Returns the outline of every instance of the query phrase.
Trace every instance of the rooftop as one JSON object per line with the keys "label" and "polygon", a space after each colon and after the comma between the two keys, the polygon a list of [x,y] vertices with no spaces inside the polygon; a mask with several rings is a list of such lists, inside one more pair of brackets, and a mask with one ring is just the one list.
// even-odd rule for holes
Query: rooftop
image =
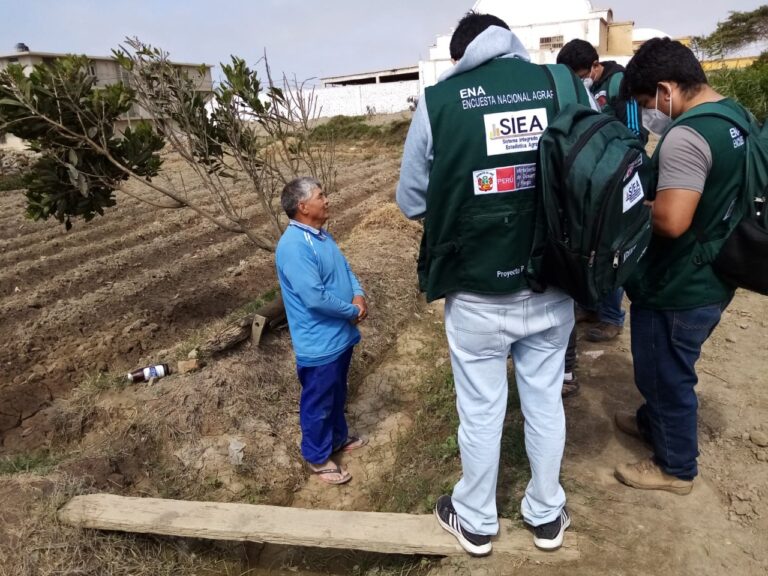
{"label": "rooftop", "polygon": [[[0,54],[0,60],[5,60],[29,56],[44,58],[58,58],[74,54],[72,53],[60,53],[36,51],[16,51],[4,54]],[[88,59],[93,60],[110,61],[114,60],[114,56],[103,56],[85,55]],[[205,66],[210,69],[213,66],[205,64],[170,61],[173,64],[183,66]]]}

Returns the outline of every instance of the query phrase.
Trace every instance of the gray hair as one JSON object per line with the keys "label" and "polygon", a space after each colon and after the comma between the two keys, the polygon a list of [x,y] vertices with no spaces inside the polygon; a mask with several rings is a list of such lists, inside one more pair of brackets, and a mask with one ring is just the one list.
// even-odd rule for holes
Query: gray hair
{"label": "gray hair", "polygon": [[315,188],[322,188],[321,182],[311,177],[299,177],[289,182],[284,188],[281,194],[281,206],[289,218],[293,218],[297,212],[299,203],[308,199]]}

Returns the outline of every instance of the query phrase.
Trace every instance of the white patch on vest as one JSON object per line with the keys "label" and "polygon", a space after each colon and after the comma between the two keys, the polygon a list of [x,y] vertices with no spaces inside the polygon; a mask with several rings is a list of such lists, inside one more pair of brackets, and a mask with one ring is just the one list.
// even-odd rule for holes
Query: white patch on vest
{"label": "white patch on vest", "polygon": [[730,128],[730,135],[732,139],[733,143],[733,149],[738,148],[744,145],[744,137],[738,129],[734,128]]}
{"label": "white patch on vest", "polygon": [[482,86],[473,87],[461,89],[459,93],[461,99],[465,99],[467,98],[487,95]]}
{"label": "white patch on vest", "polygon": [[475,195],[479,195],[512,192],[535,187],[536,166],[533,162],[528,164],[523,164],[479,170],[472,173],[472,178]]}
{"label": "white patch on vest", "polygon": [[490,114],[483,115],[488,156],[513,153],[535,151],[538,147],[539,138],[548,125],[547,113],[545,108],[530,109]]}
{"label": "white patch on vest", "polygon": [[642,184],[638,173],[635,173],[631,180],[623,187],[623,213],[625,213],[644,198],[644,193]]}

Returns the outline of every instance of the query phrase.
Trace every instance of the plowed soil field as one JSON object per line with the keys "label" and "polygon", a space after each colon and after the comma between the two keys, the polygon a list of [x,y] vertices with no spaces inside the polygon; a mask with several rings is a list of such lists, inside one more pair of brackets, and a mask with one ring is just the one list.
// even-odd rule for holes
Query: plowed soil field
{"label": "plowed soil field", "polygon": [[[118,206],[90,222],[76,222],[68,233],[57,221],[35,222],[25,219],[23,191],[0,193],[0,364],[0,454],[41,446],[51,432],[45,409],[89,374],[99,371],[118,372],[132,370],[147,350],[157,350],[183,339],[187,333],[255,298],[276,286],[272,255],[255,247],[245,236],[225,232],[189,210],[160,210],[118,193]],[[350,146],[338,150],[338,190],[331,200],[335,208],[330,229],[340,235],[362,216],[357,204],[373,196],[391,198],[398,173],[399,149]],[[240,202],[256,228],[261,224],[256,201],[244,187],[234,189],[235,202]],[[180,161],[169,158],[165,164],[178,180],[194,182]],[[205,190],[190,185],[190,198],[202,204],[210,204]]]}

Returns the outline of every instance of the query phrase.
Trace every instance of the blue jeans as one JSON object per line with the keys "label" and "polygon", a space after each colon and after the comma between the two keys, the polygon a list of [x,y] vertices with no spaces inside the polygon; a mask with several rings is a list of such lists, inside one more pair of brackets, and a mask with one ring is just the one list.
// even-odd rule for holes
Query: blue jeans
{"label": "blue jeans", "polygon": [[347,393],[347,377],[353,350],[353,345],[335,360],[324,365],[309,367],[297,365],[297,373],[302,386],[300,401],[299,416],[302,434],[301,451],[304,459],[313,464],[322,464],[326,462],[333,451],[341,446],[347,439],[348,429],[344,412]]}
{"label": "blue jeans", "polygon": [[452,364],[460,424],[458,434],[463,476],[453,489],[452,501],[463,526],[475,534],[495,535],[499,528],[496,504],[496,491],[502,434],[508,394],[507,367],[508,351],[512,353],[520,402],[525,421],[524,429],[526,450],[531,468],[531,478],[521,505],[522,515],[526,522],[535,526],[555,520],[565,504],[565,493],[559,482],[560,467],[565,443],[565,419],[561,396],[566,346],[574,323],[573,300],[561,291],[549,290],[541,294],[524,291],[509,295],[492,296],[461,292],[447,295],[445,307],[445,324]]}
{"label": "blue jeans", "polygon": [[625,312],[622,308],[622,302],[624,291],[621,287],[613,292],[605,296],[599,303],[597,311],[599,321],[622,327],[625,320]]}
{"label": "blue jeans", "polygon": [[631,345],[636,386],[646,401],[637,411],[638,426],[652,445],[654,461],[667,473],[685,480],[693,479],[697,474],[697,415],[698,401],[694,388],[698,381],[695,366],[704,343],[717,325],[727,302],[681,311],[652,310],[631,304]]}

